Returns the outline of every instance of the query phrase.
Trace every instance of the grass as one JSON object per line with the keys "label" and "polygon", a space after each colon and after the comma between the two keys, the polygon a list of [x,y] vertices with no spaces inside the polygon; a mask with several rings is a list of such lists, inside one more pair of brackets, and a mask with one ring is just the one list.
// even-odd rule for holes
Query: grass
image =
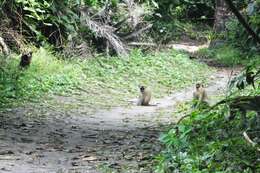
{"label": "grass", "polygon": [[254,61],[259,59],[260,57],[260,56],[254,53],[252,55],[248,53],[245,53],[238,49],[230,45],[224,45],[214,49],[203,48],[201,49],[197,52],[199,57],[207,58],[212,59],[221,64],[223,64],[227,66],[246,65],[251,63]]}
{"label": "grass", "polygon": [[77,94],[77,98],[83,102],[88,106],[98,105],[101,107],[107,107],[119,104],[126,105],[128,100],[137,97],[138,93],[138,84],[146,85],[153,89],[154,97],[161,97],[198,81],[204,81],[212,71],[205,65],[191,60],[184,54],[179,52],[173,51],[158,53],[144,54],[137,50],[133,51],[129,57],[100,57],[88,59],[82,61],[70,60],[72,61],[60,60],[45,49],[41,48],[33,54],[33,60],[31,66],[26,70],[22,71],[18,69],[19,56],[15,55],[4,63],[3,61],[4,66],[0,72],[0,95],[1,99],[0,104],[1,107],[9,106],[15,103],[20,103],[26,101],[37,100],[46,93],[63,94],[71,95],[72,93]]}
{"label": "grass", "polygon": [[17,55],[12,56],[11,58],[5,61],[5,63],[2,59],[3,68],[0,72],[0,98],[1,96],[0,105],[1,107],[10,106],[14,104],[19,103],[30,100],[36,100],[43,96],[43,94],[47,92],[51,92],[58,93],[67,92],[75,86],[79,84],[81,80],[84,76],[81,69],[78,64],[69,63],[65,61],[59,60],[46,50],[42,48],[34,52],[32,63],[30,67],[26,70],[22,70],[18,68],[19,60],[19,56]]}

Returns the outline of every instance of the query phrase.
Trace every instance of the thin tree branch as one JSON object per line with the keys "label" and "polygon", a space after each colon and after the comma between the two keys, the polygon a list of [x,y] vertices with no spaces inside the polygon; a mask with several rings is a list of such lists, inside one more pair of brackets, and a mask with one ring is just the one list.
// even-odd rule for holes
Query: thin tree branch
{"label": "thin tree branch", "polygon": [[251,35],[256,42],[260,44],[260,39],[259,37],[249,25],[237,9],[233,3],[232,0],[225,0],[225,1],[230,8],[231,10],[235,15],[239,21],[243,26],[245,28],[249,35]]}
{"label": "thin tree branch", "polygon": [[[250,138],[245,131],[244,133],[243,131],[243,135],[246,141],[254,147],[258,146],[257,145],[257,143],[256,143],[250,139]],[[260,148],[257,147],[257,149],[256,147],[257,151],[260,151]]]}

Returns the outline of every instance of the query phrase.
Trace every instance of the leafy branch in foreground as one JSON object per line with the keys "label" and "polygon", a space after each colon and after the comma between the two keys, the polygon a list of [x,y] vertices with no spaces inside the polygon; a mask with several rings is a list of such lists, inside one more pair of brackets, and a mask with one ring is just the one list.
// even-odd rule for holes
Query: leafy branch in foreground
{"label": "leafy branch in foreground", "polygon": [[[259,153],[259,144],[257,144],[257,139],[259,139],[257,125],[255,125],[247,130],[243,129],[239,126],[237,126],[238,118],[237,118],[232,121],[228,121],[225,117],[226,111],[225,107],[217,107],[213,110],[206,112],[195,111],[189,115],[189,119],[183,119],[179,123],[176,128],[169,130],[166,134],[162,135],[160,139],[165,146],[165,150],[156,158],[157,163],[155,172],[166,173],[174,172],[174,170],[178,172],[198,172],[202,173],[217,172],[225,173],[238,172],[256,173],[260,168],[257,162],[257,157]],[[252,121],[255,117],[251,117]]]}
{"label": "leafy branch in foreground", "polygon": [[[260,171],[260,167],[258,159],[260,148],[260,138],[259,134],[260,120],[260,96],[256,95],[250,96],[235,96],[224,99],[214,105],[203,110],[196,110],[180,118],[176,125],[166,133],[162,135],[160,139],[165,146],[165,149],[156,158],[157,163],[154,171],[161,173],[184,172],[189,172],[208,173],[212,172],[227,173],[239,172],[244,173],[255,173]],[[235,78],[230,84],[232,84],[232,88],[237,85],[237,80],[242,79],[246,81],[246,79],[253,79],[246,82],[245,86],[260,82],[258,77],[259,73],[258,66],[252,66],[245,69],[244,74],[243,71],[239,78]],[[254,88],[255,92],[259,90],[259,86]]]}

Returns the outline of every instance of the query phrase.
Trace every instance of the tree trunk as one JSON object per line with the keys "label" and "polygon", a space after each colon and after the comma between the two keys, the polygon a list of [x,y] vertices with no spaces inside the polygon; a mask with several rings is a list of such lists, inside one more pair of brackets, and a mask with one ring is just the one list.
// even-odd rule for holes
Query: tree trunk
{"label": "tree trunk", "polygon": [[214,30],[216,33],[220,33],[226,30],[225,24],[226,24],[228,17],[228,10],[227,6],[225,2],[225,0],[216,0],[215,15]]}
{"label": "tree trunk", "polygon": [[[213,28],[215,33],[220,34],[225,31],[226,31],[226,23],[228,19],[229,15],[228,14],[229,12],[227,6],[225,2],[225,0],[215,0],[215,15],[214,28]],[[219,39],[221,38],[217,38],[213,40],[210,40],[210,44],[209,47],[216,47],[224,44],[224,40]]]}
{"label": "tree trunk", "polygon": [[[233,3],[232,0],[225,0],[226,4],[228,4],[228,5],[230,9],[235,15],[239,21],[243,26],[245,28],[249,35],[251,35],[256,42],[260,44],[260,39],[259,37],[249,25],[237,9]],[[217,1],[219,0],[217,0],[215,0]],[[221,1],[223,0],[220,0]]]}

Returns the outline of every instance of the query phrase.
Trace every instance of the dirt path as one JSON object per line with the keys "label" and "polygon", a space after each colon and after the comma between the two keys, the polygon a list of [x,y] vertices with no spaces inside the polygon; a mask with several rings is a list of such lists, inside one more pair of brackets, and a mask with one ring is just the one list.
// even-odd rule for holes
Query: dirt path
{"label": "dirt path", "polygon": [[[175,106],[179,103],[189,100],[192,96],[193,86],[167,97],[152,101],[158,103],[158,107],[138,107],[133,105],[128,108],[121,107],[113,108],[110,110],[101,110],[89,115],[88,108],[81,106],[77,108],[73,108],[68,111],[59,109],[58,105],[53,105],[32,103],[25,106],[0,112],[0,172],[25,173],[44,173],[59,172],[96,173],[101,171],[108,172],[107,169],[112,169],[122,173],[132,172],[130,173],[139,172],[143,173],[151,171],[151,159],[154,154],[158,153],[160,149],[160,145],[158,141],[159,134],[164,130],[162,124],[167,124],[174,121],[177,117],[172,116]],[[209,95],[214,95],[223,92],[231,70],[220,69],[211,77],[212,81],[208,87]],[[54,97],[63,104],[76,102],[75,98],[65,97]],[[159,115],[162,110],[164,115]],[[99,165],[103,165],[102,170]]]}
{"label": "dirt path", "polygon": [[207,43],[201,44],[194,42],[194,43],[190,41],[187,42],[187,41],[183,42],[179,42],[173,43],[169,45],[169,48],[172,48],[178,50],[183,50],[189,53],[193,53],[197,51],[202,48],[206,48],[210,45]]}
{"label": "dirt path", "polygon": [[[178,104],[191,99],[192,95],[193,87],[190,87],[161,99],[152,101],[159,104],[155,107],[143,107],[132,105],[128,108],[122,107],[116,107],[109,110],[98,110],[93,112],[74,96],[67,97],[57,96],[53,98],[56,101],[46,101],[42,103],[31,103],[19,108],[10,109],[0,112],[0,173],[10,172],[15,173],[86,173],[112,172],[111,171],[123,173],[151,173],[152,157],[159,152],[161,148],[158,138],[161,132],[165,130],[164,126],[175,121],[180,117],[173,116]],[[216,73],[211,77],[211,81],[207,88],[209,95],[213,95],[220,94],[225,89],[231,70],[227,69],[218,69]],[[186,44],[172,44],[174,48],[193,52],[197,50],[198,46]],[[67,109],[63,109],[64,105],[72,105],[78,105]]]}

